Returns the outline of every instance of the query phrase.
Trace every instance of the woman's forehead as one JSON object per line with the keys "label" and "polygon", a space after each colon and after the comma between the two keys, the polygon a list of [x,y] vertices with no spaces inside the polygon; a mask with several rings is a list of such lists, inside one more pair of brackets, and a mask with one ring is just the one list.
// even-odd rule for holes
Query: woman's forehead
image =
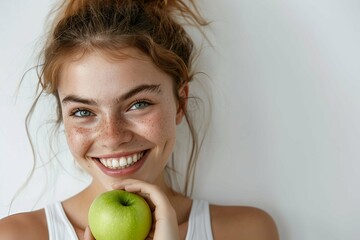
{"label": "woman's forehead", "polygon": [[111,85],[115,88],[125,88],[140,84],[147,84],[149,85],[163,83],[172,81],[171,77],[163,71],[156,67],[150,59],[130,57],[115,61],[116,60],[110,60],[103,55],[96,52],[87,54],[75,61],[70,61],[65,63],[59,75],[59,80],[58,89],[77,89],[81,88],[86,89],[93,89],[97,86],[99,88],[107,85]]}
{"label": "woman's forehead", "polygon": [[134,47],[125,47],[114,50],[115,49],[110,49],[94,47],[91,47],[86,49],[79,48],[75,48],[70,51],[69,50],[69,54],[65,54],[64,57],[63,64],[79,61],[89,56],[94,56],[105,59],[110,62],[116,62],[124,60],[131,58],[141,61],[148,61],[153,62],[151,58],[146,54],[140,50]]}

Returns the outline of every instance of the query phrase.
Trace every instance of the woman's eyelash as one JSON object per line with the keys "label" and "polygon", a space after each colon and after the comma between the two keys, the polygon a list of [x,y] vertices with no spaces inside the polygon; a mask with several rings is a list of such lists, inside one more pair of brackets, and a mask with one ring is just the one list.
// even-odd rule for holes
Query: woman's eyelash
{"label": "woman's eyelash", "polygon": [[131,105],[130,110],[136,110],[145,108],[153,104],[149,101],[144,99],[139,99],[137,100]]}
{"label": "woman's eyelash", "polygon": [[92,116],[93,114],[92,112],[86,109],[80,108],[76,108],[78,109],[73,110],[70,115],[70,116],[80,118]]}
{"label": "woman's eyelash", "polygon": [[[92,113],[92,112],[87,109],[83,108],[78,108],[71,111],[70,115],[71,117],[80,118],[89,117],[95,114]],[[153,104],[148,100],[144,99],[137,99],[139,100],[135,100],[135,102],[131,104],[129,110],[138,110],[143,109]]]}

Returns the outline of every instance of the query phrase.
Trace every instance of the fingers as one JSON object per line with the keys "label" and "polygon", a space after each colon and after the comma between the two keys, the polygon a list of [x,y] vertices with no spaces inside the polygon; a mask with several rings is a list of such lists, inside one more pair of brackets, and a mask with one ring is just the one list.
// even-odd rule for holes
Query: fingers
{"label": "fingers", "polygon": [[155,229],[153,229],[148,237],[153,237],[154,240],[165,239],[171,239],[175,240],[179,238],[178,225],[177,220],[176,213],[165,193],[158,186],[145,182],[138,180],[130,179],[126,179],[120,183],[112,185],[113,189],[121,189],[138,194],[144,197],[148,202],[153,211],[153,216],[156,220],[152,222],[155,223]]}
{"label": "fingers", "polygon": [[92,234],[90,230],[89,226],[87,226],[84,233],[84,240],[95,240],[95,239]]}
{"label": "fingers", "polygon": [[142,196],[146,199],[151,201],[152,204],[156,207],[171,206],[171,205],[167,197],[159,187],[155,185],[145,182],[139,180],[131,179],[127,179],[117,184],[112,185],[114,189],[123,189],[129,192],[133,192],[138,194]]}

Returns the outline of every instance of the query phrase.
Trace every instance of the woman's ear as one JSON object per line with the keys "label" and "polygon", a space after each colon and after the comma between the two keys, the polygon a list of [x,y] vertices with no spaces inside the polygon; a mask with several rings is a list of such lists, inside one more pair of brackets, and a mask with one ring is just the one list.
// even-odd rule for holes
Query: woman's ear
{"label": "woman's ear", "polygon": [[176,119],[176,123],[177,125],[180,124],[186,112],[187,104],[188,101],[189,87],[188,83],[185,83],[179,88],[178,93],[179,98],[178,102]]}

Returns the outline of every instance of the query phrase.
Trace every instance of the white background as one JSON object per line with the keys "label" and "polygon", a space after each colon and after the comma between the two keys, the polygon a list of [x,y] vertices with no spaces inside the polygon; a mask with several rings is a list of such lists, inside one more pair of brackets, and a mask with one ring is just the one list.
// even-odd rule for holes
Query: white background
{"label": "white background", "polygon": [[[277,222],[282,239],[301,240],[354,240],[360,237],[360,155],[359,151],[360,125],[360,2],[353,0],[276,0],[205,0],[201,11],[213,22],[210,34],[215,50],[206,48],[199,67],[208,74],[213,90],[213,118],[198,169],[194,196],[222,204],[250,205],[262,208],[269,212]],[[31,168],[32,160],[31,150],[26,138],[24,120],[33,93],[30,87],[35,80],[33,73],[27,74],[16,101],[16,91],[19,80],[27,69],[33,65],[34,55],[50,5],[49,1],[41,0],[24,1],[16,0],[0,2],[0,167],[0,217],[5,216],[13,195],[25,179]],[[40,194],[40,186],[45,180],[35,174],[31,190],[24,190],[15,202],[13,212],[29,209]],[[86,185],[87,180],[77,181],[63,173],[53,198],[62,199],[74,193]],[[47,111],[42,111],[43,118],[49,117]]]}

